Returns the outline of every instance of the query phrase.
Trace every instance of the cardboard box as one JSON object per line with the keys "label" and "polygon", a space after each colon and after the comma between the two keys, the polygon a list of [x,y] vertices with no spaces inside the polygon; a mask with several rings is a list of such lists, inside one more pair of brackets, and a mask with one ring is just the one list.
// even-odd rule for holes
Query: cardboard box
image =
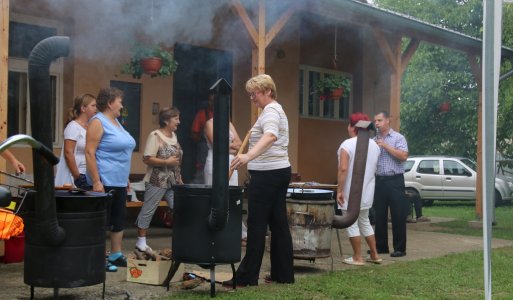
{"label": "cardboard box", "polygon": [[[129,258],[127,262],[127,281],[153,285],[161,285],[166,278],[172,263],[171,261],[151,261],[131,259]],[[174,282],[181,281],[184,271],[184,264],[182,263],[176,272],[171,281]]]}

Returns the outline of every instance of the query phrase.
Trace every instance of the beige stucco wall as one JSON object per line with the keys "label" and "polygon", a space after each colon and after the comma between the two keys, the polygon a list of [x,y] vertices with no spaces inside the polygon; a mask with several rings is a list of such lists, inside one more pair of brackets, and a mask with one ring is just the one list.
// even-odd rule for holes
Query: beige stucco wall
{"label": "beige stucco wall", "polygon": [[[302,174],[302,180],[329,183],[335,183],[337,164],[336,151],[341,141],[347,137],[346,121],[310,119],[299,117],[298,69],[300,64],[332,69],[334,25],[314,18],[314,24],[308,24],[307,28],[316,34],[305,34],[305,27],[301,26],[304,16],[297,12],[285,25],[266,49],[266,72],[274,78],[277,86],[278,100],[283,106],[288,117],[290,134],[289,155],[293,172]],[[93,59],[87,57],[86,48],[72,47],[70,55],[65,61],[64,99],[64,111],[71,106],[74,96],[83,93],[97,94],[99,88],[107,86],[113,80],[141,83],[141,106],[140,151],[133,154],[131,173],[143,173],[145,169],[141,156],[148,133],[158,126],[156,119],[151,113],[151,103],[158,102],[161,108],[172,104],[173,78],[150,78],[146,76],[139,80],[119,73],[120,66],[129,59],[129,40],[126,45],[113,45],[112,52],[117,55],[108,55],[108,59]],[[337,47],[338,64],[339,70],[353,74],[354,84],[352,93],[353,101],[353,111],[362,111],[371,115],[379,109],[385,109],[389,106],[386,101],[389,84],[385,79],[387,73],[376,73],[376,64],[382,70],[387,70],[378,48],[369,32],[345,23],[339,25]],[[246,80],[251,77],[252,43],[240,19],[232,13],[226,13],[225,19],[221,18],[217,22],[231,22],[232,26],[215,26],[218,30],[210,43],[192,43],[196,46],[208,47],[230,51],[233,56],[233,79],[232,120],[242,140],[251,125],[251,104],[244,87]],[[75,31],[86,26],[81,19],[69,20],[60,18],[66,25],[66,32],[74,41]],[[29,148],[17,148],[14,153],[31,169],[31,156]],[[286,53],[283,58],[277,58],[278,49]],[[245,178],[245,169],[239,175],[241,184]],[[60,153],[60,147],[55,147],[55,154]],[[52,17],[51,13],[39,13],[48,17]],[[188,40],[177,40],[178,43],[188,43]]]}

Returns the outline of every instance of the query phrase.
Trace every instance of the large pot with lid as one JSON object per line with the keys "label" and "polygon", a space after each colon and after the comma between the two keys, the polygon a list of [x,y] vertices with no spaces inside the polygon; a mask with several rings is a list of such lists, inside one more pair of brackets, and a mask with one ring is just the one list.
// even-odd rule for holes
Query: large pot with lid
{"label": "large pot with lid", "polygon": [[288,189],[286,202],[288,222],[292,238],[293,246],[293,256],[297,259],[311,259],[329,257],[331,254],[331,228],[334,212],[334,208],[333,191],[320,189],[311,189],[295,188],[293,189]]}

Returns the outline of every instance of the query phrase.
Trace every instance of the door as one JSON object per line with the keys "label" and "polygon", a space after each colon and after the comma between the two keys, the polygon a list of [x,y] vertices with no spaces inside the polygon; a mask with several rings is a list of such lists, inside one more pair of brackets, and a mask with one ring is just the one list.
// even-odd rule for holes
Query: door
{"label": "door", "polygon": [[444,186],[444,199],[475,199],[475,194],[476,178],[475,174],[469,170],[461,163],[457,161],[453,160],[445,160],[444,158],[443,163],[444,176],[442,181]]}
{"label": "door", "polygon": [[437,159],[428,159],[420,161],[416,170],[414,180],[419,183],[420,187],[420,194],[423,199],[439,199],[442,197],[443,193],[440,165],[440,161]]}
{"label": "door", "polygon": [[185,183],[190,183],[193,179],[196,169],[197,144],[191,138],[191,128],[195,115],[200,110],[207,108],[207,103],[208,89],[220,78],[224,78],[231,86],[232,82],[232,54],[225,51],[182,44],[177,44],[174,51],[175,58],[179,64],[178,68],[174,75],[173,105],[179,109],[181,123],[177,130],[178,139],[183,150],[182,171],[182,177]]}

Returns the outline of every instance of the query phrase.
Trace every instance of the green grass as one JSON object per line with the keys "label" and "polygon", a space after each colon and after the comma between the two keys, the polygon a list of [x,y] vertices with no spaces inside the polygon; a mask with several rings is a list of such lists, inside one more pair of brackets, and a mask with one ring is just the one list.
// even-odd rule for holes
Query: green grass
{"label": "green grass", "polygon": [[[448,255],[436,258],[405,262],[396,262],[392,264],[379,266],[374,265],[323,274],[297,278],[296,283],[292,285],[273,284],[256,287],[238,289],[234,291],[217,286],[217,299],[384,299],[484,299],[483,266],[483,251],[473,251],[464,253]],[[444,217],[457,218],[454,221],[434,224],[430,230],[441,232],[482,237],[482,229],[469,228],[468,221],[477,220],[473,202],[436,202],[433,206],[424,208],[424,214],[428,217]],[[513,265],[513,247],[492,249],[492,299],[513,299],[513,282],[511,278],[511,269]],[[493,227],[493,237],[513,240],[513,206],[508,205],[496,208],[496,217],[497,225]],[[209,291],[199,290],[181,291],[176,292],[164,299],[204,299],[209,297]]]}
{"label": "green grass", "polygon": [[[434,206],[424,207],[423,210],[423,215],[429,217],[431,216],[456,218],[456,220],[442,223],[436,223],[436,227],[433,228],[432,231],[473,236],[482,236],[482,229],[472,228],[468,225],[468,221],[477,220],[475,209],[473,202],[454,201],[448,202],[435,201]],[[494,238],[513,240],[513,206],[510,204],[495,208],[497,225],[493,226],[492,230],[492,234]]]}
{"label": "green grass", "polygon": [[[468,253],[449,255],[433,259],[426,259],[408,262],[398,262],[384,266],[368,266],[360,268],[298,278],[296,283],[292,285],[268,284],[259,287],[241,288],[234,291],[217,286],[217,299],[224,299],[483,299],[484,295],[483,272],[483,259],[481,251],[473,251]],[[492,256],[492,265],[493,281],[492,290],[494,299],[511,299],[513,295],[513,282],[511,278],[511,267],[513,263],[513,248],[494,249]],[[165,299],[204,299],[209,297],[209,292],[204,290],[177,291]]]}

